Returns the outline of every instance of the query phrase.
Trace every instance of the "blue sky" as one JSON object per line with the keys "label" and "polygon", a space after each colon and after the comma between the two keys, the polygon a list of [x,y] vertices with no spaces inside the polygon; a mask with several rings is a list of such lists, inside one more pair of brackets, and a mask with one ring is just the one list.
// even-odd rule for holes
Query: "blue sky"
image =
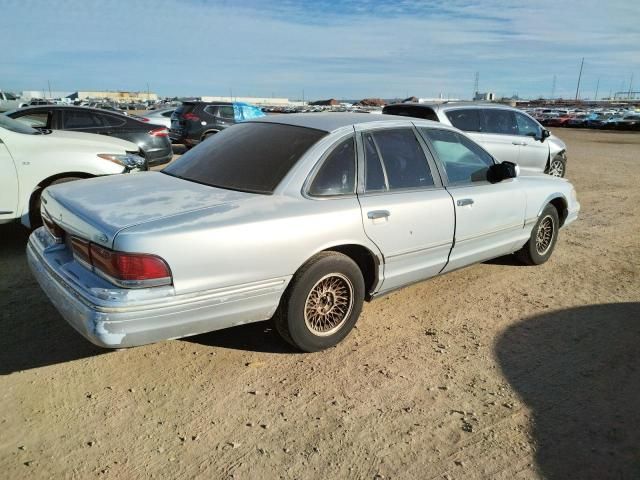
{"label": "blue sky", "polygon": [[554,74],[557,96],[574,97],[581,57],[585,57],[581,97],[592,97],[600,78],[599,96],[627,89],[633,72],[635,89],[640,91],[640,0],[575,1],[545,0],[518,2],[505,0],[432,2],[412,0],[319,0],[313,1],[291,0],[99,0],[0,0],[3,21],[0,35],[0,90],[42,90],[50,80],[53,90],[145,90],[147,85],[161,95],[227,95],[232,88],[233,95],[302,97],[303,88],[306,98],[402,97],[408,94],[423,97],[443,96],[469,98],[473,90],[475,71],[479,72],[479,89],[507,96],[517,93],[524,97],[550,96]]}

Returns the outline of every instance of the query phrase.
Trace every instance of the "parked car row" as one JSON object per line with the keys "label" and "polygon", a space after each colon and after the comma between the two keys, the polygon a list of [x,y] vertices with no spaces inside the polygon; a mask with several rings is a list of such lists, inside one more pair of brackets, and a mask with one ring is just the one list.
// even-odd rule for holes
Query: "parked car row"
{"label": "parked car row", "polygon": [[0,115],[0,223],[20,221],[26,226],[33,228],[41,224],[40,208],[42,191],[49,186],[85,178],[136,171],[142,171],[148,168],[143,152],[136,144],[116,138],[69,131],[57,131],[42,128],[36,129],[5,115]]}
{"label": "parked car row", "polygon": [[[576,219],[580,208],[575,191],[567,180],[546,175],[519,175],[518,150],[510,149],[499,161],[470,134],[448,125],[492,115],[509,116],[499,110],[465,112],[453,108],[435,112],[440,122],[388,115],[300,114],[250,118],[234,125],[227,125],[160,172],[116,175],[50,186],[42,192],[43,227],[32,232],[27,249],[30,267],[41,286],[61,314],[85,338],[108,349],[134,346],[273,318],[284,339],[300,350],[311,352],[337,345],[352,330],[366,301],[412,283],[479,262],[515,252],[520,261],[534,266],[547,261],[555,248],[559,230]],[[192,113],[199,118],[186,120],[208,127],[210,116],[204,112],[210,105],[189,105],[174,114],[179,118]],[[27,132],[0,134],[12,141],[12,136],[28,135],[47,138],[42,131],[5,119],[13,129],[29,129]],[[235,106],[217,104],[207,112],[216,121]],[[536,141],[544,145],[550,138],[530,123]],[[519,136],[523,127],[494,135]]]}
{"label": "parked car row", "polygon": [[628,109],[611,110],[604,110],[600,109],[587,111],[577,110],[566,110],[534,109],[529,112],[543,125],[554,127],[585,128],[610,129],[615,130],[640,131],[640,112]]}
{"label": "parked car row", "polygon": [[31,127],[49,130],[62,130],[98,134],[122,139],[135,143],[143,152],[149,166],[161,165],[169,162],[173,155],[171,143],[166,126],[153,124],[134,118],[95,108],[54,105],[27,107],[7,112],[6,115]]}

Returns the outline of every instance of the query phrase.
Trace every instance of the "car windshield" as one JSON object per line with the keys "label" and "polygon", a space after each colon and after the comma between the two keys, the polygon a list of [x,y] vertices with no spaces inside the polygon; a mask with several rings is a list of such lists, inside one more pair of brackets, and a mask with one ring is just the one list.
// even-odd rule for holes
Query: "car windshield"
{"label": "car windshield", "polygon": [[35,129],[28,126],[23,123],[13,119],[3,114],[0,114],[0,127],[4,128],[11,131],[18,133],[35,135],[43,133]]}
{"label": "car windshield", "polygon": [[272,123],[249,122],[236,125],[223,130],[188,152],[163,170],[164,173],[180,178],[215,187],[264,194],[271,194],[280,182],[298,160],[310,147],[327,134],[327,132],[308,128]]}

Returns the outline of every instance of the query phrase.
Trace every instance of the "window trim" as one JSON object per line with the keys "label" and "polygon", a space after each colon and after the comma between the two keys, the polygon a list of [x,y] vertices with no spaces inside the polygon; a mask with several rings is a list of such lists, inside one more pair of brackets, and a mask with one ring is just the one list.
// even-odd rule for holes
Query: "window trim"
{"label": "window trim", "polygon": [[[332,200],[356,197],[357,193],[359,178],[359,149],[354,132],[349,132],[333,142],[328,146],[314,165],[304,182],[301,191],[302,196],[311,200]],[[353,139],[354,151],[355,177],[353,193],[346,194],[324,195],[314,195],[308,192],[315,178],[328,158],[341,143],[349,138]]]}
{"label": "window trim", "polygon": [[[439,168],[430,150],[426,146],[421,134],[417,130],[415,125],[412,121],[409,125],[376,127],[374,126],[357,132],[357,136],[359,148],[358,162],[360,175],[358,181],[357,196],[372,196],[398,194],[444,189],[445,187]],[[366,191],[366,162],[364,144],[364,135],[387,130],[397,130],[399,129],[407,129],[412,131],[427,162],[427,166],[433,182],[431,186],[396,189],[389,189],[384,162],[374,137],[373,138],[385,178],[386,190]],[[421,119],[415,119],[418,121],[428,121]]]}
{"label": "window trim", "polygon": [[439,157],[436,150],[427,134],[423,134],[419,129],[436,130],[446,130],[458,135],[461,135],[469,140],[479,147],[483,151],[492,159],[494,165],[499,163],[489,152],[462,131],[457,131],[445,128],[440,128],[428,126],[420,126],[418,130],[421,136],[427,145],[438,166],[438,170],[442,177],[443,184],[446,189],[463,188],[485,185],[495,185],[487,180],[475,182],[450,182],[446,171],[446,167],[443,161]]}

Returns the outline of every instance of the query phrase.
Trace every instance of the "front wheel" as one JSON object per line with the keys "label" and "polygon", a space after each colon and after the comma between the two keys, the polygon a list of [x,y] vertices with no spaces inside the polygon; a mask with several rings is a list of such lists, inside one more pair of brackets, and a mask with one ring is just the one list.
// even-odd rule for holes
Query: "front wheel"
{"label": "front wheel", "polygon": [[516,253],[516,257],[523,263],[527,265],[539,265],[545,263],[550,257],[554,249],[557,240],[559,225],[559,218],[557,210],[554,206],[549,204],[544,209],[537,222],[532,230],[530,238],[526,244]]}
{"label": "front wheel", "polygon": [[282,299],[274,319],[276,328],[282,337],[296,348],[306,352],[314,352],[334,346],[347,336],[354,326],[361,312],[364,298],[364,279],[359,267],[351,258],[336,252],[322,252],[314,257],[295,274]]}
{"label": "front wheel", "polygon": [[566,172],[566,159],[558,155],[552,159],[547,171],[548,175],[559,177],[564,177]]}

